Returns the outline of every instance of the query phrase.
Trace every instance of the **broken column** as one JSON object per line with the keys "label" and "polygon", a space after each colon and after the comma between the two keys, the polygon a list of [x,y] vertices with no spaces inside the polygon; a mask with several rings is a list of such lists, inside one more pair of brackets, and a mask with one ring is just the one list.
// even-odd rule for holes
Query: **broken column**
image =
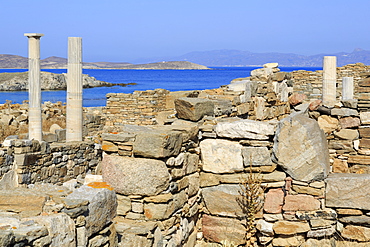
{"label": "broken column", "polygon": [[29,85],[29,112],[28,110],[29,118],[29,139],[34,139],[42,142],[42,126],[41,103],[41,88],[40,65],[40,38],[44,35],[40,33],[25,33],[24,36],[28,37],[28,51],[29,57],[28,61],[29,65],[28,77]]}
{"label": "broken column", "polygon": [[342,80],[342,99],[343,101],[348,100],[352,100],[353,98],[353,93],[354,95],[353,88],[353,77],[343,77]]}
{"label": "broken column", "polygon": [[324,56],[323,65],[323,81],[322,100],[324,105],[327,106],[334,106],[336,99],[336,56]]}
{"label": "broken column", "polygon": [[82,141],[83,110],[82,105],[82,90],[83,86],[82,81],[82,37],[68,37],[68,61],[67,84],[67,109],[66,132],[66,141]]}

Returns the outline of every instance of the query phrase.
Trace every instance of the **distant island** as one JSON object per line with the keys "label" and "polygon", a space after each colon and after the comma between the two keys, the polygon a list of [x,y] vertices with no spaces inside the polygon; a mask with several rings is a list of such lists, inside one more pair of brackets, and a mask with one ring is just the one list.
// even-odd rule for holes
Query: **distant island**
{"label": "distant island", "polygon": [[[83,63],[83,68],[86,69],[138,69],[136,70],[145,69],[165,69],[188,70],[205,70],[209,69],[208,67],[186,61],[165,61],[161,62],[158,62],[142,64],[135,64],[123,62],[124,63],[106,62],[95,62]],[[4,54],[0,54],[0,68],[14,68],[19,69],[24,68],[28,68],[28,58],[20,56],[14,55]],[[41,67],[43,69],[67,69],[67,59],[59,57],[52,56],[47,58],[40,61]]]}

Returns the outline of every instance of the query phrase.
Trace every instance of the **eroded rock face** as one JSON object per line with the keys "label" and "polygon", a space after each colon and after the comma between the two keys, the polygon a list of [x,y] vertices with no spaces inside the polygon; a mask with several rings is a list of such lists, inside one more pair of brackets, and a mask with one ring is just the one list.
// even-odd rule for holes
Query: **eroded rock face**
{"label": "eroded rock face", "polygon": [[279,122],[276,134],[274,139],[273,154],[274,161],[282,167],[293,179],[307,182],[316,180],[319,181],[324,179],[328,174],[330,165],[329,162],[329,153],[326,138],[316,121],[301,114],[287,117]]}
{"label": "eroded rock face", "polygon": [[147,196],[156,195],[165,190],[169,187],[170,175],[164,162],[157,160],[141,158],[135,158],[119,156],[106,155],[102,161],[102,170],[103,180],[112,186],[116,192],[125,195],[145,195]]}
{"label": "eroded rock face", "polygon": [[257,121],[245,119],[238,120],[229,122],[221,122],[216,125],[216,131],[217,135],[221,137],[225,137],[235,139],[240,138],[260,140],[266,140],[270,138],[268,137],[273,135],[275,130],[275,126],[266,122]]}
{"label": "eroded rock face", "polygon": [[203,170],[215,173],[232,173],[236,171],[242,171],[244,168],[243,163],[243,159],[241,154],[242,150],[242,147],[239,143],[226,140],[216,139],[206,139],[200,143],[202,161],[203,163]]}
{"label": "eroded rock face", "polygon": [[199,120],[206,115],[211,116],[215,115],[214,114],[214,102],[210,100],[206,99],[196,98],[187,98],[183,97],[185,98],[180,98],[175,100],[175,106],[178,117],[178,118],[183,119],[194,121],[198,121]]}
{"label": "eroded rock face", "polygon": [[67,196],[66,199],[73,200],[89,200],[88,209],[88,214],[86,217],[86,232],[88,237],[98,232],[104,228],[108,224],[114,220],[112,219],[116,216],[117,206],[117,199],[116,195],[114,191],[108,189],[98,188],[94,188],[87,185],[83,185],[72,193]]}
{"label": "eroded rock face", "polygon": [[336,174],[330,174],[326,180],[326,206],[329,207],[352,208],[357,209],[370,210],[370,174],[343,174],[340,173]]}
{"label": "eroded rock face", "polygon": [[245,237],[244,239],[246,229],[239,220],[221,217],[209,216],[205,214],[202,220],[202,227],[203,233],[205,238],[211,241],[220,243],[225,240],[236,245],[240,245],[245,243]]}

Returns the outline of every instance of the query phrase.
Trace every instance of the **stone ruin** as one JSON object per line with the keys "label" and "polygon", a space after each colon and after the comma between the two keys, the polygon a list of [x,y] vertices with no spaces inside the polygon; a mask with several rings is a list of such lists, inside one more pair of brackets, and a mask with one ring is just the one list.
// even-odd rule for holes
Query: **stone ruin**
{"label": "stone ruin", "polygon": [[[259,177],[263,191],[263,207],[255,216],[256,235],[249,239],[253,246],[368,246],[370,242],[370,206],[368,194],[370,190],[370,112],[365,99],[370,90],[370,67],[359,64],[334,69],[345,72],[354,78],[354,91],[351,95],[351,79],[342,86],[341,94],[337,94],[338,87],[328,87],[322,91],[302,94],[301,89],[309,86],[306,78],[298,76],[307,72],[280,72],[276,64],[266,64],[263,69],[253,70],[250,77],[237,79],[220,89],[185,92],[169,92],[161,89],[129,94],[107,94],[107,105],[101,114],[104,121],[99,143],[87,140],[61,142],[8,138],[3,142],[0,153],[0,246],[7,246],[210,246],[241,246],[246,244],[245,212],[240,204],[241,186],[251,172]],[[321,83],[333,83],[333,76]],[[327,101],[321,103],[321,93]]]}

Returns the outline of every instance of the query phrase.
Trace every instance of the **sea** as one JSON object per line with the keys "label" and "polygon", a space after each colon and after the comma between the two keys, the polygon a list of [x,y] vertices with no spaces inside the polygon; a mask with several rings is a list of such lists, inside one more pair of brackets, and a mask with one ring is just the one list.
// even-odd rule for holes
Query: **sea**
{"label": "sea", "polygon": [[[136,83],[136,85],[130,85],[125,87],[120,86],[89,88],[83,89],[83,107],[97,107],[106,105],[106,94],[111,93],[131,93],[135,91],[141,91],[157,89],[159,88],[174,91],[199,90],[220,88],[220,86],[229,84],[234,78],[249,77],[251,71],[260,67],[211,67],[211,70],[145,70],[93,69],[84,69],[83,73],[94,77],[98,80],[114,83]],[[21,103],[25,100],[28,100],[28,91],[0,91],[0,105],[9,100],[13,103]],[[57,101],[66,102],[66,90],[56,90],[54,91],[42,91],[42,101],[59,102]],[[297,70],[305,70],[310,71],[321,70],[321,67],[279,67],[281,71],[289,72]],[[67,69],[41,69],[44,71],[55,73],[66,73]],[[0,73],[7,72],[24,72],[28,69],[0,69]]]}

